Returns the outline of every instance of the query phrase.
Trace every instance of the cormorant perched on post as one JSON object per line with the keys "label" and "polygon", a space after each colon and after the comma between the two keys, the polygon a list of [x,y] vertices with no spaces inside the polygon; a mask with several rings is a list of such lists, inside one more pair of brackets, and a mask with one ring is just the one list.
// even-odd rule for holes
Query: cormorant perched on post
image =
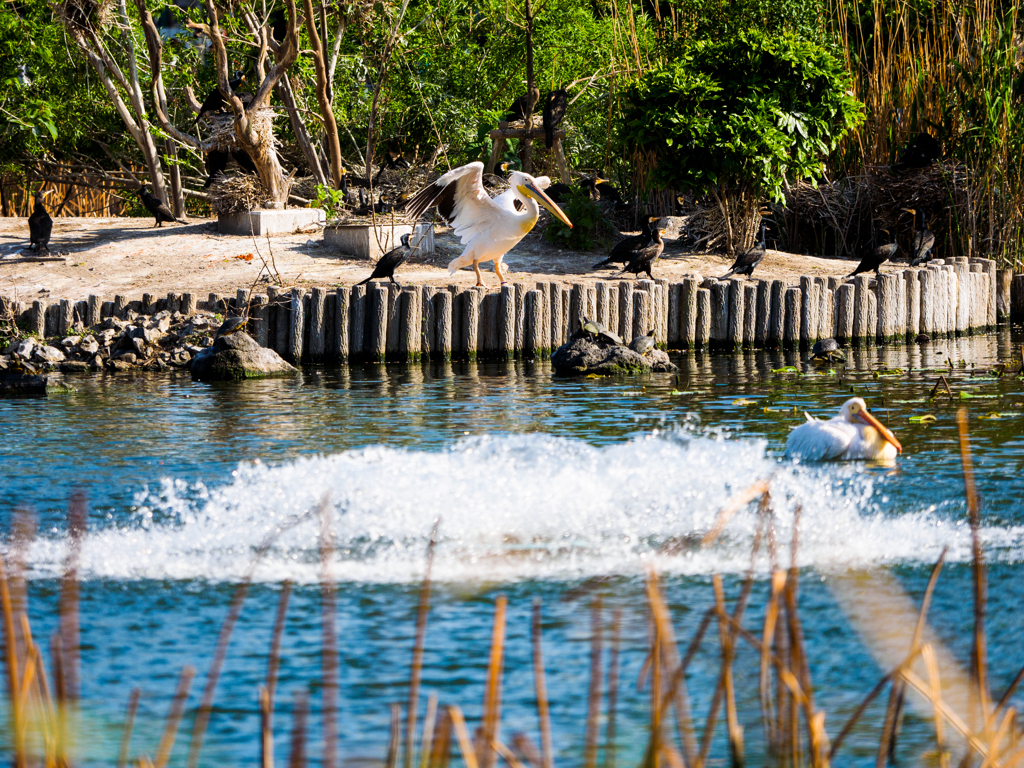
{"label": "cormorant perched on post", "polygon": [[28,220],[30,232],[30,247],[37,252],[43,247],[48,254],[50,251],[48,245],[52,230],[53,222],[43,203],[43,198],[53,190],[40,190],[35,193],[34,200],[34,209]]}
{"label": "cormorant perched on post", "polygon": [[620,263],[624,264],[630,261],[635,251],[647,246],[652,241],[652,234],[649,220],[645,219],[642,230],[640,234],[626,237],[615,245],[606,259],[591,267],[597,269]]}
{"label": "cormorant perched on post", "polygon": [[935,234],[926,228],[924,212],[913,209],[901,209],[915,216],[915,233],[912,240],[910,255],[912,267],[929,262],[933,257],[932,250],[935,243]]}
{"label": "cormorant perched on post", "polygon": [[563,89],[557,89],[548,93],[543,111],[543,125],[545,132],[545,138],[546,148],[552,149],[555,130],[564,118],[568,102],[567,90]]}
{"label": "cormorant perched on post", "polygon": [[766,222],[762,218],[760,230],[760,240],[756,245],[737,255],[734,263],[729,271],[719,279],[724,279],[728,278],[734,274],[750,276],[756,267],[760,264],[764,257],[766,252]]}
{"label": "cormorant perched on post", "polygon": [[[664,249],[664,242],[661,237],[660,231],[655,225],[651,230],[652,243],[633,252],[632,258],[629,262],[617,276],[629,272],[639,277],[641,272],[645,272],[650,279],[654,279],[651,270],[652,265],[660,256]],[[658,221],[659,217],[648,217],[651,223]]]}
{"label": "cormorant perched on post", "polygon": [[[224,104],[224,96],[216,86],[213,90],[208,93],[202,103],[200,111],[192,127],[195,127],[205,117],[221,110]],[[240,71],[235,71],[233,79],[229,81],[229,85],[232,91],[237,90],[245,78],[244,73]]]}
{"label": "cormorant perched on post", "polygon": [[[855,270],[845,277],[851,277],[861,273],[868,272],[874,270],[876,275],[880,275],[880,267],[883,263],[891,258],[898,251],[898,244],[895,240],[892,242],[883,244],[873,249],[869,254],[865,255],[860,263]],[[889,230],[883,228],[883,232],[889,233]]]}
{"label": "cormorant perched on post", "polygon": [[144,186],[139,193],[144,206],[150,213],[154,215],[156,222],[154,227],[162,227],[162,222],[176,222],[184,224],[188,224],[188,222],[175,217],[171,211],[161,199],[149,193],[149,192]]}
{"label": "cormorant perched on post", "polygon": [[506,122],[511,122],[517,120],[524,120],[528,112],[532,114],[540,98],[540,93],[539,89],[535,87],[518,97],[509,108],[503,119]]}
{"label": "cormorant perched on post", "polygon": [[404,233],[401,237],[401,246],[386,253],[377,262],[371,275],[362,281],[356,284],[357,286],[366,284],[372,280],[387,278],[393,283],[399,285],[394,276],[395,270],[407,260],[411,251],[409,243],[410,235]]}

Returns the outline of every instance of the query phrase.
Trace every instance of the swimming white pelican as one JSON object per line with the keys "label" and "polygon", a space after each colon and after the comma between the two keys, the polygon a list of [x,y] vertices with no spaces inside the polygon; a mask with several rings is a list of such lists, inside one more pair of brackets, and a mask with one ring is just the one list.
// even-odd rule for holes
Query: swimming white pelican
{"label": "swimming white pelican", "polygon": [[515,171],[509,175],[509,189],[492,199],[487,193],[482,182],[483,163],[473,162],[448,172],[416,194],[406,205],[407,214],[415,220],[433,205],[466,247],[461,256],[448,264],[450,274],[471,263],[477,276],[477,286],[483,286],[479,263],[493,260],[495,273],[503,285],[506,281],[501,269],[502,259],[534,226],[538,218],[538,202],[571,228],[571,222],[543,190],[549,186],[550,180],[545,176],[536,178],[526,173]]}
{"label": "swimming white pelican", "polygon": [[890,430],[869,413],[865,401],[855,396],[844,403],[838,415],[828,420],[818,420],[805,413],[808,421],[793,429],[787,440],[787,453],[790,457],[813,461],[869,459],[891,461],[902,451],[902,446]]}

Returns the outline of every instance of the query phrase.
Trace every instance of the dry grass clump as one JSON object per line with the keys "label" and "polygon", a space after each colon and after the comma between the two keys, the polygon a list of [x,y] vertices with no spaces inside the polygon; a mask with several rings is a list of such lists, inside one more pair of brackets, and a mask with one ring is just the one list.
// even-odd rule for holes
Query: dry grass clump
{"label": "dry grass clump", "polygon": [[262,209],[271,198],[264,188],[258,176],[254,174],[241,173],[230,177],[219,175],[210,186],[209,193],[213,212],[218,215],[244,212]]}
{"label": "dry grass clump", "polygon": [[70,30],[88,34],[97,32],[109,22],[110,14],[114,4],[112,0],[61,0],[53,5],[55,16]]}
{"label": "dry grass clump", "polygon": [[[213,114],[207,116],[210,133],[210,138],[215,144],[215,149],[223,151],[230,151],[244,149],[238,141],[235,125],[235,115],[227,108],[225,112]],[[273,127],[273,121],[277,116],[276,110],[268,107],[264,107],[248,117],[256,135],[273,137],[274,146],[278,148],[282,145],[274,134]]]}
{"label": "dry grass clump", "polygon": [[[905,695],[911,689],[931,706],[935,747],[920,757],[943,768],[954,765],[1008,768],[1024,764],[1023,732],[1008,701],[1024,676],[1024,668],[997,701],[989,687],[985,621],[987,594],[986,569],[979,536],[980,514],[964,411],[957,414],[972,547],[974,621],[969,670],[958,692],[949,677],[940,680],[937,653],[924,629],[945,552],[934,568],[914,623],[903,660],[884,673],[847,718],[827,718],[816,697],[799,605],[801,572],[796,565],[800,513],[794,514],[789,568],[778,563],[777,542],[781,533],[772,505],[770,479],[760,480],[728,502],[700,544],[706,547],[725,531],[734,513],[758,499],[758,522],[748,573],[730,605],[721,576],[712,577],[713,606],[704,611],[694,636],[684,643],[676,631],[656,574],[649,574],[645,588],[647,615],[645,658],[637,683],[650,696],[646,729],[629,737],[645,745],[641,768],[705,768],[727,762],[735,768],[745,765],[745,733],[753,726],[764,730],[767,753],[757,760],[768,765],[823,768],[851,758],[842,746],[869,706],[888,689],[888,702],[878,735],[878,766],[890,763],[900,734]],[[30,629],[25,571],[36,523],[26,512],[15,513],[12,543],[0,560],[0,597],[5,645],[4,666],[13,763],[16,768],[57,768],[74,764],[69,745],[82,734],[76,733],[80,683],[78,555],[87,519],[84,499],[76,495],[70,509],[68,553],[61,582],[59,626],[51,639],[49,671]],[[532,658],[539,739],[519,732],[506,744],[500,726],[508,599],[496,598],[480,722],[472,734],[460,706],[430,694],[421,720],[420,695],[431,592],[431,572],[438,529],[435,522],[419,596],[406,707],[393,702],[385,766],[389,768],[446,768],[455,750],[467,768],[495,768],[500,757],[511,768],[554,768],[553,740],[544,661],[541,603],[535,599],[531,622]],[[583,741],[583,768],[597,767],[604,721],[604,765],[614,767],[620,666],[621,611],[613,614],[610,636],[605,639],[602,602],[593,601],[589,684],[574,695],[588,702],[586,718],[577,730]],[[334,547],[326,501],[270,535],[256,553],[256,563],[280,535],[302,520],[320,519],[322,651],[321,672],[323,765],[338,766],[338,668],[334,589],[328,570]],[[236,589],[221,631],[188,742],[188,768],[197,766],[232,631],[243,609],[254,564]],[[290,587],[285,583],[276,612],[265,683],[259,686],[261,766],[273,766],[273,713],[282,635],[286,626]],[[164,768],[170,759],[196,670],[188,665],[182,670],[160,742],[134,751],[133,765]],[[687,687],[688,671],[700,648],[715,644],[718,675],[706,713],[696,712]],[[304,766],[308,737],[306,694],[300,694],[293,709],[291,765]],[[758,555],[766,555],[771,573],[767,600],[757,619],[747,618]],[[110,760],[120,768],[132,758],[132,728],[139,697],[137,688],[130,697],[119,754]],[[755,690],[741,691],[734,664],[741,653],[760,668]],[[894,624],[913,617],[892,615],[884,595],[877,595],[876,612],[888,637]],[[711,754],[719,738],[724,736],[728,755]],[[958,712],[949,695],[963,700]],[[861,744],[869,726],[859,726]]]}

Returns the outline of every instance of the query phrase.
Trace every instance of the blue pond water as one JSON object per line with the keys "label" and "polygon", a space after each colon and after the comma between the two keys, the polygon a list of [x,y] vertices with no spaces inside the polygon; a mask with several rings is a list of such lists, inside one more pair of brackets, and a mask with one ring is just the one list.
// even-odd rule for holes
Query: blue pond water
{"label": "blue pond water", "polygon": [[[292,380],[197,386],[181,375],[77,378],[75,393],[57,398],[0,401],[0,520],[5,558],[12,553],[8,531],[16,505],[31,507],[40,529],[26,556],[34,633],[45,645],[54,625],[59,574],[67,551],[65,508],[74,488],[88,493],[90,529],[81,549],[83,665],[87,763],[111,763],[128,694],[137,685],[143,694],[132,753],[153,753],[182,666],[199,669],[173,763],[184,764],[191,721],[232,591],[251,572],[255,581],[232,641],[201,763],[244,766],[258,757],[256,687],[262,681],[281,582],[293,581],[276,707],[277,759],[286,760],[293,695],[311,692],[311,760],[319,760],[320,613],[317,505],[325,501],[336,548],[330,571],[339,585],[337,625],[341,657],[341,753],[344,759],[384,756],[391,703],[406,697],[417,589],[432,524],[441,519],[424,676],[425,692],[462,706],[472,727],[479,718],[495,597],[505,593],[510,605],[502,714],[505,741],[518,729],[536,737],[528,619],[534,597],[543,600],[546,663],[558,760],[573,765],[580,760],[588,683],[592,603],[600,595],[606,631],[616,608],[622,611],[622,680],[618,716],[618,750],[623,763],[640,758],[648,698],[636,685],[647,641],[643,577],[651,567],[661,574],[678,636],[687,642],[713,598],[709,577],[723,572],[729,601],[736,598],[758,528],[755,508],[742,509],[711,548],[698,545],[728,498],[758,478],[771,478],[780,562],[788,565],[795,510],[800,509],[801,606],[817,697],[832,735],[882,673],[842,587],[858,570],[889,576],[918,599],[935,558],[949,548],[931,617],[936,639],[962,662],[970,648],[970,550],[954,418],[958,405],[967,405],[984,507],[983,537],[990,562],[990,639],[993,685],[998,694],[1024,662],[1019,650],[1024,522],[1024,384],[1018,377],[985,375],[1000,361],[1020,360],[1021,337],[1005,333],[904,349],[856,352],[845,369],[812,368],[793,355],[680,356],[680,374],[624,379],[560,379],[544,364],[377,366],[307,372]],[[895,467],[793,465],[782,457],[785,436],[807,410],[824,417],[855,392],[896,431],[906,450]],[[748,651],[737,660],[740,707],[753,763],[763,750],[757,711],[757,657]],[[702,719],[718,672],[717,648],[710,640],[697,656],[687,684]],[[874,759],[884,696],[843,748],[847,761],[868,766]],[[911,708],[900,749],[915,754],[931,747],[931,723]],[[767,592],[768,559],[761,554],[747,622],[756,631]],[[946,375],[958,399],[927,397],[940,375]],[[713,752],[727,755],[720,737]]]}

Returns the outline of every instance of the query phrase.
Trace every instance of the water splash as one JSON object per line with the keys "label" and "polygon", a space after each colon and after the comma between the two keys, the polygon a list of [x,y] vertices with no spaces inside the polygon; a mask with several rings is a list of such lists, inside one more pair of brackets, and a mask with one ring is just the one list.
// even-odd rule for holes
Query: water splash
{"label": "water splash", "polygon": [[[876,489],[887,481],[854,465],[798,466],[769,455],[765,440],[713,438],[680,431],[651,433],[607,448],[541,434],[468,438],[439,453],[376,446],[272,466],[257,462],[238,466],[228,483],[215,487],[169,480],[136,496],[137,509],[129,523],[90,532],[82,547],[82,571],[84,578],[236,581],[252,570],[255,580],[311,582],[319,578],[317,505],[326,498],[336,551],[330,566],[338,581],[406,582],[422,578],[426,545],[435,517],[442,520],[434,575],[440,580],[505,581],[529,578],[569,579],[608,574],[634,574],[652,566],[665,573],[703,574],[746,570],[758,524],[755,504],[739,512],[715,545],[701,550],[699,541],[729,497],[757,479],[772,477],[772,496],[778,522],[779,560],[785,564],[795,508],[801,506],[799,563],[823,570],[892,562],[932,562],[946,545],[953,560],[969,558],[969,533],[946,506],[893,510]],[[29,556],[34,576],[52,576],[60,572],[66,542],[59,538],[37,540]],[[986,544],[998,550],[1020,552],[1024,528],[986,528]],[[254,568],[255,552],[272,536],[273,543]]]}

